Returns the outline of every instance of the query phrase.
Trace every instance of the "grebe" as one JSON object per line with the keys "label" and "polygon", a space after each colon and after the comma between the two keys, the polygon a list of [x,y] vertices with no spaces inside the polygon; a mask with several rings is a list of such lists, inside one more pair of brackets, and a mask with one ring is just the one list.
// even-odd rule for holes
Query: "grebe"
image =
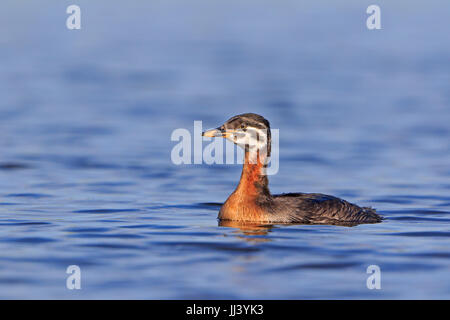
{"label": "grebe", "polygon": [[275,223],[333,224],[346,224],[351,225],[363,223],[380,223],[383,218],[377,214],[375,210],[371,208],[358,206],[333,196],[315,193],[290,193],[278,195],[271,195],[268,185],[268,179],[265,173],[267,164],[270,157],[271,144],[270,123],[263,117],[253,113],[245,113],[231,118],[220,127],[201,133],[206,137],[223,137],[243,148],[245,152],[243,168],[239,184],[235,190],[221,207],[218,217],[221,220],[226,220],[246,222]]}

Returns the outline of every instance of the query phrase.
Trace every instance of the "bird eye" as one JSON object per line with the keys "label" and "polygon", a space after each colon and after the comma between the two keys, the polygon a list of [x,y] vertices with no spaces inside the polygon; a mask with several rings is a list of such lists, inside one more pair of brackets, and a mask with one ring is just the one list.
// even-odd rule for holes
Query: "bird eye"
{"label": "bird eye", "polygon": [[246,124],[244,123],[242,124],[241,124],[240,128],[243,129],[247,128],[246,127]]}

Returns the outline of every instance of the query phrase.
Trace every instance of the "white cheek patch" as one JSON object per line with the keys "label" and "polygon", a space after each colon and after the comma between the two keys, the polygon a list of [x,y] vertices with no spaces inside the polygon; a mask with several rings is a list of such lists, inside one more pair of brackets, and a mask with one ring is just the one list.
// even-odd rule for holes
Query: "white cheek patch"
{"label": "white cheek patch", "polygon": [[240,146],[244,148],[248,146],[249,155],[249,159],[250,163],[256,164],[258,154],[265,159],[268,152],[267,147],[267,129],[262,129],[249,127],[247,130],[238,130],[230,136],[230,140]]}

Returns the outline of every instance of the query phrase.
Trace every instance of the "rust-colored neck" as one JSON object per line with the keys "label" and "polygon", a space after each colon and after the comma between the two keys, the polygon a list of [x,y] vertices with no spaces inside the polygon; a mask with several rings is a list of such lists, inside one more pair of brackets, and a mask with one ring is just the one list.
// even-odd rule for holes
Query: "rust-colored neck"
{"label": "rust-colored neck", "polygon": [[259,195],[266,196],[270,196],[270,192],[268,186],[268,179],[265,173],[265,166],[264,168],[265,159],[262,155],[258,154],[256,160],[251,161],[250,156],[250,152],[245,152],[244,164],[239,184],[236,190],[236,192],[244,195],[251,198],[258,197]]}
{"label": "rust-colored neck", "polygon": [[267,205],[270,205],[271,198],[268,186],[268,179],[264,172],[264,159],[259,154],[256,161],[251,161],[249,152],[246,152],[245,155],[243,168],[239,184],[234,192],[229,197],[222,207],[219,213],[219,218],[226,220],[251,221],[264,221],[268,220],[267,215]]}

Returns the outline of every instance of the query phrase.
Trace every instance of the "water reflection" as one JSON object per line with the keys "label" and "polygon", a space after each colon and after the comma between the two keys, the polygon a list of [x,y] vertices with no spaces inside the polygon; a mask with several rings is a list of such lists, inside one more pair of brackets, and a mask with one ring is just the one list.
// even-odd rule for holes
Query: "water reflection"
{"label": "water reflection", "polygon": [[315,224],[302,224],[298,223],[282,224],[278,223],[275,225],[271,224],[264,224],[252,222],[235,221],[225,220],[219,220],[218,225],[224,227],[228,227],[240,229],[235,232],[240,232],[246,235],[268,235],[272,228],[274,228],[278,225],[287,226],[303,225],[307,226],[316,225],[318,226],[323,225],[328,225],[348,227],[352,227],[362,224],[355,222],[343,222],[339,221],[331,220],[327,222]]}
{"label": "water reflection", "polygon": [[268,237],[267,237],[274,225],[249,222],[236,221],[224,220],[219,220],[218,225],[222,227],[227,227],[237,229],[232,233],[237,235],[237,237],[246,241],[253,242],[264,242],[273,241]]}

